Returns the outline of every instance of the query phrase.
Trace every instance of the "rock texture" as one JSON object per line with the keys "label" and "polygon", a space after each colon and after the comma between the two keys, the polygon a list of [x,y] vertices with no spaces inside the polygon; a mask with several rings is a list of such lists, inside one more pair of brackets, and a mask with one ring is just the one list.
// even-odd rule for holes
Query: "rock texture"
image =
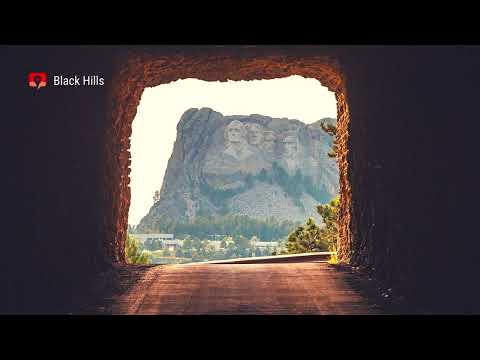
{"label": "rock texture", "polygon": [[333,198],[339,192],[338,164],[326,154],[331,150],[332,138],[321,129],[320,121],[335,123],[335,119],[326,118],[307,125],[298,120],[282,119],[259,115],[241,116],[225,116],[209,108],[191,108],[184,113],[177,126],[177,136],[172,154],[169,161],[159,199],[139,224],[139,231],[154,231],[159,216],[166,215],[174,219],[192,219],[199,215],[209,214],[219,216],[228,214],[247,215],[254,218],[264,219],[273,216],[280,220],[295,220],[302,221],[311,216],[321,221],[314,207]]}

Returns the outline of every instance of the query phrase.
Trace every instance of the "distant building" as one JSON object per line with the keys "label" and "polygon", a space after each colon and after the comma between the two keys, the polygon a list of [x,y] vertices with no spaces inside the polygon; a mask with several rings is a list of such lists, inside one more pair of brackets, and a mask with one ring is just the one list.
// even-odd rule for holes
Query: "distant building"
{"label": "distant building", "polygon": [[[143,244],[146,241],[160,241],[163,249],[167,249],[170,251],[175,251],[183,245],[183,240],[179,240],[175,238],[174,234],[157,234],[130,234]],[[254,243],[256,249],[267,250],[265,249],[272,250],[278,247],[278,242],[266,242],[258,241]],[[222,241],[220,240],[208,240],[209,244],[214,246],[216,251],[220,250]],[[225,235],[214,234],[216,235],[210,235],[210,238],[216,239],[223,238]]]}
{"label": "distant building", "polygon": [[220,241],[225,237],[228,235],[224,234],[210,234],[212,235],[208,235],[210,241]]}
{"label": "distant building", "polygon": [[162,234],[158,233],[160,234],[131,234],[131,235],[143,244],[147,241],[160,241],[162,250],[163,249],[167,249],[170,251],[176,251],[179,246],[179,241],[175,239],[174,234]]}
{"label": "distant building", "polygon": [[256,248],[263,249],[270,249],[275,248],[278,246],[278,242],[263,242],[257,241],[255,245]]}
{"label": "distant building", "polygon": [[147,240],[159,240],[163,241],[168,240],[175,240],[174,234],[139,234],[133,233],[135,234],[130,234],[138,240],[143,243]]}
{"label": "distant building", "polygon": [[174,239],[172,240],[163,240],[163,246],[170,251],[176,251],[180,246],[181,248],[181,242],[178,240]]}

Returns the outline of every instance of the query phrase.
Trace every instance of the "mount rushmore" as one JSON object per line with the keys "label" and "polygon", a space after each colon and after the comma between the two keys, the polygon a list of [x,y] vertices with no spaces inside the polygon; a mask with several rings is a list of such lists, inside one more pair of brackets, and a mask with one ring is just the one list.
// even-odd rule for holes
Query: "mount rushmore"
{"label": "mount rushmore", "polygon": [[160,200],[155,203],[137,227],[140,232],[158,231],[158,219],[167,217],[177,220],[191,220],[197,216],[245,215],[259,219],[265,219],[273,216],[279,220],[303,221],[310,216],[321,221],[315,209],[317,204],[328,202],[339,192],[338,167],[335,160],[327,155],[331,148],[333,139],[320,128],[321,121],[335,123],[335,119],[326,118],[307,125],[298,120],[270,117],[256,114],[245,116],[240,115],[226,116],[209,108],[191,108],[183,114],[177,126],[177,136],[160,191]]}

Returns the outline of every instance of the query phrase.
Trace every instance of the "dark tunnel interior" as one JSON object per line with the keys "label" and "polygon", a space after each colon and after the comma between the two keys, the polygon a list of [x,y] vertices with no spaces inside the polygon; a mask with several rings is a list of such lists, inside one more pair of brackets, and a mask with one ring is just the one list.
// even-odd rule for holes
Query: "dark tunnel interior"
{"label": "dark tunnel interior", "polygon": [[[336,94],[339,105],[341,196],[340,242],[342,261],[364,268],[402,293],[414,307],[430,313],[480,313],[480,292],[478,285],[480,244],[477,233],[478,175],[478,95],[480,91],[480,47],[476,46],[192,46],[161,46],[139,47],[115,46],[4,46],[0,50],[5,72],[0,89],[5,105],[2,124],[4,136],[3,174],[7,182],[4,210],[7,214],[1,282],[6,290],[0,301],[0,313],[66,313],[91,285],[92,280],[101,273],[106,283],[113,274],[113,264],[124,261],[122,248],[130,196],[128,188],[128,150],[132,123],[143,88],[193,76],[207,80],[271,78],[296,74],[315,77]],[[87,89],[51,87],[36,92],[27,86],[26,74],[36,69],[52,74],[102,74],[106,81],[105,86]]]}

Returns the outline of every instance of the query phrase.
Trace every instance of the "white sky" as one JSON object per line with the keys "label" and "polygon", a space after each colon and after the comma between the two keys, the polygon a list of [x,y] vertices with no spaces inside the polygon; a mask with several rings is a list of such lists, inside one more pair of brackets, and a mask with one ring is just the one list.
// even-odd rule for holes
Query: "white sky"
{"label": "white sky", "polygon": [[194,79],[184,79],[144,90],[133,124],[131,140],[131,201],[128,224],[137,225],[153,204],[152,198],[155,191],[161,188],[168,161],[171,155],[176,137],[176,126],[182,114],[190,108],[208,107],[225,115],[244,115],[259,114],[272,117],[296,119],[308,124],[325,117],[336,117],[336,102],[334,94],[321,85],[318,80],[296,76],[292,76],[284,78],[269,80],[210,82]]}

